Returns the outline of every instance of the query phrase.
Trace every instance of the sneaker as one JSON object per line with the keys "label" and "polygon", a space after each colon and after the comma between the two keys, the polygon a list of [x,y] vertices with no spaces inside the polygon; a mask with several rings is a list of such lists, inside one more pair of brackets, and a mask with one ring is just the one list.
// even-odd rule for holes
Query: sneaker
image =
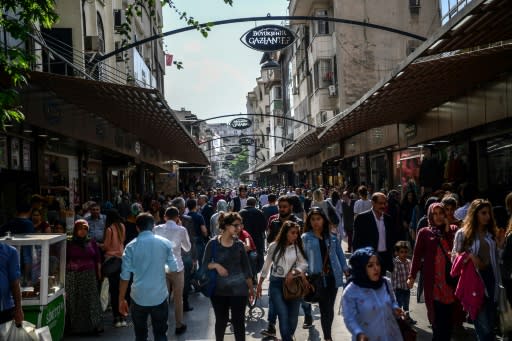
{"label": "sneaker", "polygon": [[175,330],[175,334],[178,335],[182,334],[187,330],[187,326],[184,324],[182,324],[181,327],[176,328]]}
{"label": "sneaker", "polygon": [[115,328],[119,328],[122,327],[122,323],[121,320],[116,318],[114,321],[114,326]]}
{"label": "sneaker", "polygon": [[127,322],[125,318],[121,318],[120,324],[121,322],[121,327],[125,327],[129,326],[127,324]]}
{"label": "sneaker", "polygon": [[310,316],[306,315],[304,318],[303,329],[309,329],[313,327],[313,321],[312,316]]}
{"label": "sneaker", "polygon": [[274,325],[270,324],[269,324],[267,328],[268,329],[262,329],[260,333],[265,336],[274,337],[276,336],[276,330]]}

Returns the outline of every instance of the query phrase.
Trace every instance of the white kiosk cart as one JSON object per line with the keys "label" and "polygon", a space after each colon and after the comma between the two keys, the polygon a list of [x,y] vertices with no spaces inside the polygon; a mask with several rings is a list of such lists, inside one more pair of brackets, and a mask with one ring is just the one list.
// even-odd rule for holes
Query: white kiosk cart
{"label": "white kiosk cart", "polygon": [[34,324],[38,327],[49,326],[53,341],[59,341],[63,338],[65,319],[65,303],[64,298],[65,286],[66,252],[66,242],[67,236],[63,234],[19,234],[0,238],[0,242],[9,244],[17,248],[20,258],[22,278],[22,304],[26,320]]}

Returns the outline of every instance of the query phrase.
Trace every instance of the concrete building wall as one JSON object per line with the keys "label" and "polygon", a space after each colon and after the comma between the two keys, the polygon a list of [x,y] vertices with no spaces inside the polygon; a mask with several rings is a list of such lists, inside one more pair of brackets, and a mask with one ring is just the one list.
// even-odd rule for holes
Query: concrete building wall
{"label": "concrete building wall", "polygon": [[[347,108],[357,100],[379,80],[388,73],[420,44],[419,41],[393,33],[375,29],[343,24],[335,24],[336,53],[338,61],[338,76],[339,106],[341,111]],[[398,29],[426,37],[432,34],[440,25],[440,10],[438,1],[421,1],[421,8],[411,8],[409,1],[397,0],[380,1],[376,0],[355,0],[351,1],[333,1],[333,12],[335,17],[373,23]]]}

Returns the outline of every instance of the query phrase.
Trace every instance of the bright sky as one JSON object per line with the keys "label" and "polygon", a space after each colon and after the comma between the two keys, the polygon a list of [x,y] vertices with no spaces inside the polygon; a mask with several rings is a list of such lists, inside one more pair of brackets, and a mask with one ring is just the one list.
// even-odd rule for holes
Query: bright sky
{"label": "bright sky", "polygon": [[[239,39],[248,29],[268,23],[280,24],[280,22],[251,22],[232,24],[214,27],[206,39],[197,31],[191,31],[164,38],[164,42],[167,52],[173,54],[175,59],[183,62],[184,69],[178,71],[175,66],[166,67],[165,84],[165,96],[171,108],[178,109],[184,107],[200,118],[206,118],[226,114],[246,113],[246,94],[256,86],[256,79],[259,75],[259,62],[263,53],[251,49],[242,44]],[[200,22],[204,22],[243,17],[251,17],[271,15],[287,15],[288,0],[234,0],[233,8],[225,4],[222,0],[175,0],[177,7]],[[163,32],[186,26],[168,6],[163,10],[164,22]],[[224,118],[220,122],[227,122],[233,118]]]}

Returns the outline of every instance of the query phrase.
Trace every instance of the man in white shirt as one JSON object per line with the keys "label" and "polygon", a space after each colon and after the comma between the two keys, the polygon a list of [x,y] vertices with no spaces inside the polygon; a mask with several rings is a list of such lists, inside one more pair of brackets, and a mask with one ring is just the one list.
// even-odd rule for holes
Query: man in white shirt
{"label": "man in white shirt", "polygon": [[166,223],[155,227],[154,230],[155,235],[158,235],[169,240],[173,245],[172,249],[177,265],[177,272],[168,272],[166,268],[166,276],[169,293],[172,286],[175,311],[175,317],[176,325],[175,334],[179,335],[185,332],[187,327],[183,322],[183,301],[184,279],[184,266],[181,254],[181,250],[188,252],[191,248],[191,243],[186,228],[182,226],[178,225],[179,219],[179,212],[178,208],[171,206],[165,212],[165,217]]}

